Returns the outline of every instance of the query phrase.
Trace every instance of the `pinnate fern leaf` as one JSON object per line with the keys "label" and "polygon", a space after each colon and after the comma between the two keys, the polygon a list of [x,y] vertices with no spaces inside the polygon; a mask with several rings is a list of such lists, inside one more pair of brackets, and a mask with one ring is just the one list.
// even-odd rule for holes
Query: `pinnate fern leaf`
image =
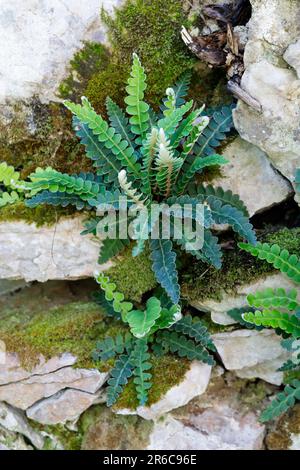
{"label": "pinnate fern leaf", "polygon": [[166,291],[169,296],[174,304],[178,304],[180,295],[180,291],[178,281],[178,277],[176,267],[176,253],[172,249],[172,242],[169,240],[155,239],[151,239],[150,244],[152,265],[155,276],[157,280]]}
{"label": "pinnate fern leaf", "polygon": [[131,75],[128,81],[128,85],[126,89],[128,96],[124,99],[127,106],[126,111],[131,116],[129,121],[131,125],[131,132],[138,136],[137,143],[141,144],[146,135],[146,133],[149,127],[149,107],[147,103],[143,101],[144,96],[144,92],[147,86],[146,83],[146,75],[137,54],[133,54],[133,62],[131,70]]}
{"label": "pinnate fern leaf", "polygon": [[129,121],[124,112],[110,97],[107,97],[106,102],[106,107],[111,126],[115,129],[117,133],[121,136],[122,140],[125,140],[135,153],[136,146],[134,142],[134,135],[131,131]]}
{"label": "pinnate fern leaf", "polygon": [[291,335],[296,338],[300,338],[300,322],[296,315],[291,315],[287,313],[283,313],[276,310],[264,310],[262,311],[258,310],[254,312],[250,312],[243,314],[243,319],[248,322],[258,326],[277,328]]}
{"label": "pinnate fern leaf", "polygon": [[185,162],[182,169],[182,172],[178,181],[176,192],[180,194],[184,192],[190,181],[194,176],[198,172],[203,169],[207,167],[218,165],[223,165],[229,162],[223,156],[219,155],[212,155],[205,157],[196,157],[187,159]]}
{"label": "pinnate fern leaf", "polygon": [[107,122],[99,115],[94,110],[86,97],[82,97],[82,106],[65,100],[65,105],[83,124],[87,124],[89,128],[97,137],[100,143],[101,143],[120,161],[122,165],[126,167],[128,171],[138,176],[140,167],[136,162],[136,156],[132,148],[128,144],[127,140],[122,140],[120,134],[116,133],[115,129],[108,126]]}
{"label": "pinnate fern leaf", "polygon": [[106,300],[112,303],[115,312],[121,313],[122,320],[126,322],[127,314],[132,310],[133,306],[131,302],[124,301],[124,295],[121,293],[116,291],[116,285],[110,282],[109,277],[102,273],[98,273],[96,276],[96,280],[99,285],[104,292]]}
{"label": "pinnate fern leaf", "polygon": [[133,367],[133,373],[134,377],[133,381],[135,385],[138,400],[140,405],[142,406],[146,404],[148,400],[148,391],[152,385],[151,380],[152,376],[149,371],[152,366],[150,362],[149,363],[150,355],[148,351],[147,339],[137,339],[134,348],[131,355],[131,359]]}
{"label": "pinnate fern leaf", "polygon": [[257,308],[262,308],[266,309],[273,308],[281,308],[286,309],[292,311],[296,309],[299,305],[297,301],[297,293],[296,288],[288,291],[282,288],[276,288],[274,289],[270,288],[266,289],[247,296],[247,300],[250,306]]}
{"label": "pinnate fern leaf", "polygon": [[290,408],[294,406],[297,400],[300,400],[300,381],[296,379],[289,384],[285,386],[284,391],[279,393],[271,403],[267,409],[263,411],[260,417],[261,422],[265,422],[276,418],[287,411]]}
{"label": "pinnate fern leaf", "polygon": [[276,244],[270,245],[266,243],[258,243],[254,246],[250,244],[239,243],[239,247],[244,250],[256,257],[262,260],[266,260],[270,264],[272,264],[275,268],[280,270],[284,274],[295,282],[300,284],[300,261],[298,257],[294,254],[290,255],[287,249],[282,249]]}
{"label": "pinnate fern leaf", "polygon": [[20,200],[20,196],[19,195],[16,191],[12,191],[11,193],[5,192],[2,193],[2,195],[0,191],[0,208],[2,208],[6,206],[6,205],[10,205],[15,203],[19,201]]}
{"label": "pinnate fern leaf", "polygon": [[231,225],[234,231],[251,243],[254,244],[256,243],[256,236],[252,226],[249,221],[242,212],[238,210],[234,207],[227,204],[223,205],[221,201],[213,196],[209,196],[207,199],[207,202],[210,208],[213,217],[216,223],[220,224],[227,223]]}
{"label": "pinnate fern leaf", "polygon": [[116,402],[124,387],[128,383],[128,379],[132,376],[133,372],[133,366],[131,362],[131,358],[130,355],[124,355],[126,354],[120,356],[118,360],[117,359],[113,368],[110,372],[110,377],[108,381],[107,394],[107,405],[112,406]]}
{"label": "pinnate fern leaf", "polygon": [[173,353],[177,353],[181,357],[185,357],[191,360],[197,359],[210,365],[214,365],[215,361],[205,348],[191,340],[187,339],[184,335],[180,335],[174,331],[163,331],[157,333],[156,341],[162,344],[165,352],[169,351]]}
{"label": "pinnate fern leaf", "polygon": [[134,336],[138,338],[142,338],[148,334],[158,318],[160,317],[161,311],[161,304],[159,300],[155,297],[151,297],[146,304],[146,308],[144,311],[138,310],[133,310],[128,313],[126,319],[129,324],[131,332]]}
{"label": "pinnate fern leaf", "polygon": [[99,264],[103,264],[107,262],[112,258],[115,256],[119,255],[129,244],[129,239],[117,239],[119,238],[113,239],[107,238],[102,241],[101,242],[100,255],[98,261]]}
{"label": "pinnate fern leaf", "polygon": [[166,135],[171,137],[172,135],[175,131],[182,119],[185,114],[191,109],[193,105],[193,101],[190,101],[175,109],[173,113],[159,120],[157,124],[158,127],[163,129]]}
{"label": "pinnate fern leaf", "polygon": [[28,207],[33,208],[37,207],[43,204],[47,204],[53,206],[67,207],[67,206],[71,205],[75,206],[77,210],[88,209],[89,207],[88,203],[82,200],[79,196],[72,194],[68,194],[64,192],[59,192],[53,193],[48,190],[44,190],[39,193],[31,198],[25,201],[25,205]]}
{"label": "pinnate fern leaf", "polygon": [[20,176],[19,172],[15,171],[13,166],[9,166],[6,162],[1,162],[0,165],[0,183],[3,183],[7,188],[13,187],[15,182],[19,181]]}
{"label": "pinnate fern leaf", "polygon": [[131,350],[132,344],[132,337],[129,332],[123,335],[119,333],[115,338],[108,337],[103,340],[96,343],[96,350],[92,353],[92,357],[95,361],[99,360],[105,361],[111,358],[113,358],[117,355],[122,354]]}
{"label": "pinnate fern leaf", "polygon": [[175,323],[172,327],[172,329],[179,333],[182,333],[188,336],[198,343],[200,343],[202,346],[212,350],[213,351],[217,351],[214,345],[210,335],[205,325],[201,321],[197,316],[194,320],[191,315],[184,315],[182,319]]}

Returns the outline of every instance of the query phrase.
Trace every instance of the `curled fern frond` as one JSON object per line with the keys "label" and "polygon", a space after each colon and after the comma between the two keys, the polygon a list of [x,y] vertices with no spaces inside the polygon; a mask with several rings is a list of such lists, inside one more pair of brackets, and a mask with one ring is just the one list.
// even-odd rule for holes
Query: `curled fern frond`
{"label": "curled fern frond", "polygon": [[141,144],[146,135],[146,133],[149,127],[149,107],[147,103],[143,101],[144,96],[144,92],[147,86],[146,83],[146,75],[137,54],[133,54],[133,62],[131,70],[131,75],[128,81],[128,85],[126,89],[128,96],[124,99],[127,106],[126,111],[131,116],[129,121],[131,125],[131,132],[138,136],[137,143]]}
{"label": "curled fern frond", "polygon": [[298,257],[294,254],[290,255],[287,249],[282,249],[276,244],[270,245],[266,243],[258,243],[254,246],[250,244],[239,243],[239,247],[249,253],[258,258],[262,260],[266,260],[270,264],[272,264],[275,268],[280,270],[284,274],[295,282],[300,284],[300,261]]}

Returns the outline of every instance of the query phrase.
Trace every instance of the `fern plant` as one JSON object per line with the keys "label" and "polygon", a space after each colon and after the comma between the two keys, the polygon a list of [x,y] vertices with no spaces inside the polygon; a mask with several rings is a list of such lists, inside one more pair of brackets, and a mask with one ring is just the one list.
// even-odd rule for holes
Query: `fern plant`
{"label": "fern plant", "polygon": [[[221,107],[210,111],[207,116],[204,112],[204,107],[197,109],[192,101],[185,101],[188,85],[187,74],[172,88],[168,88],[158,116],[143,99],[146,88],[146,75],[138,57],[134,54],[131,72],[126,89],[126,113],[108,97],[106,102],[109,123],[97,114],[87,99],[83,96],[81,105],[66,101],[65,105],[74,115],[74,130],[86,149],[86,154],[94,163],[96,175],[65,175],[51,169],[39,170],[31,175],[27,188],[32,194],[26,205],[33,207],[45,203],[55,205],[74,205],[79,209],[95,209],[102,204],[110,204],[116,211],[120,211],[120,196],[126,196],[129,205],[136,206],[141,212],[132,219],[136,243],[133,249],[133,256],[139,255],[149,240],[154,273],[157,280],[164,288],[174,304],[178,304],[180,296],[176,266],[176,254],[174,243],[184,251],[190,251],[196,258],[220,268],[221,264],[221,248],[211,230],[214,224],[229,224],[244,239],[251,243],[256,243],[254,231],[248,220],[248,212],[238,196],[218,188],[194,184],[195,177],[207,167],[227,164],[226,158],[213,152],[232,127],[232,107]],[[165,239],[161,234],[155,239],[151,239],[151,231],[161,223],[150,215],[153,203],[163,203],[168,207],[176,203],[181,209],[186,203],[192,206],[190,217],[194,226],[198,223],[195,207],[199,204],[205,204],[204,218],[201,222],[204,232],[203,249],[192,250],[187,237],[175,238],[174,233],[179,216],[172,216],[170,239]],[[121,252],[129,242],[129,235],[121,236],[120,230],[124,224],[118,219],[114,224],[117,231],[116,237],[110,238],[101,232],[102,244],[99,262],[103,263]],[[96,232],[98,223],[104,220],[101,216],[88,221],[85,233]]]}
{"label": "fern plant", "polygon": [[[271,328],[275,329],[276,333],[285,337],[282,341],[281,345],[291,353],[291,358],[278,370],[283,371],[289,371],[300,372],[300,301],[298,298],[298,293],[299,289],[292,289],[288,291],[282,288],[270,288],[248,295],[247,300],[250,308],[236,309],[227,313],[245,326],[255,327],[259,329],[264,328]],[[295,255],[289,253],[286,249],[282,250],[277,244],[271,245],[264,243],[259,243],[255,246],[247,244],[239,243],[240,247],[260,259],[265,260],[279,270],[296,284],[300,284],[300,259]],[[262,413],[261,418],[263,422],[273,419],[289,409],[300,399],[300,380],[294,379],[292,382],[286,385],[283,392],[279,393],[267,409]]]}
{"label": "fern plant", "polygon": [[20,182],[20,177],[19,173],[15,171],[13,167],[8,165],[5,161],[0,164],[0,209],[10,204],[14,204],[23,198],[22,189],[18,186]]}
{"label": "fern plant", "polygon": [[149,298],[144,310],[135,309],[131,303],[124,300],[124,295],[116,290],[116,285],[110,282],[109,278],[103,272],[95,277],[105,295],[101,303],[108,313],[128,324],[129,331],[122,335],[118,334],[115,338],[109,337],[96,343],[96,349],[93,353],[93,359],[105,361],[109,359],[115,359],[114,365],[110,372],[107,391],[107,403],[109,407],[116,402],[128,380],[132,376],[139,404],[144,406],[148,400],[148,392],[152,385],[151,364],[151,355],[161,355],[169,353],[175,353],[180,357],[185,357],[191,360],[195,359],[213,365],[215,361],[209,351],[215,351],[214,345],[206,328],[199,318],[193,318],[189,315],[182,316],[180,308],[170,303],[165,296]]}

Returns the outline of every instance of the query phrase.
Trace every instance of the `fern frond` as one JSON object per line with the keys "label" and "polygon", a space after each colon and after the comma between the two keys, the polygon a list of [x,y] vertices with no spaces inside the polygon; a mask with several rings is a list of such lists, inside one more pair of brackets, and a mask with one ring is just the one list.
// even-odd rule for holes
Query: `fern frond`
{"label": "fern frond", "polygon": [[145,140],[141,149],[141,153],[143,157],[143,166],[141,175],[143,184],[143,192],[150,196],[151,194],[151,185],[154,180],[155,182],[155,176],[152,168],[155,157],[158,144],[159,132],[157,128],[153,127],[150,132],[147,136]]}
{"label": "fern frond", "polygon": [[[174,91],[175,101],[175,105],[176,107],[180,107],[181,105],[185,104],[185,99],[188,93],[189,88],[191,79],[191,71],[186,71],[181,75],[172,87]],[[164,112],[165,108],[166,97],[165,99],[164,97],[162,106],[161,107],[162,112]]]}
{"label": "fern frond", "polygon": [[137,397],[141,406],[145,405],[148,400],[148,391],[152,385],[151,381],[152,375],[149,371],[152,367],[151,363],[149,362],[150,356],[146,339],[137,339],[134,348],[131,355],[131,359],[133,367],[134,382],[137,394]]}
{"label": "fern frond", "polygon": [[172,135],[178,126],[182,119],[185,114],[191,109],[193,105],[193,101],[190,101],[175,109],[173,113],[159,120],[157,124],[158,127],[163,129],[166,135],[168,136],[172,136]]}
{"label": "fern frond", "polygon": [[255,311],[255,309],[247,307],[243,307],[239,308],[234,308],[228,311],[227,310],[227,315],[231,317],[234,320],[241,325],[246,327],[249,329],[255,329],[259,331],[260,331],[265,328],[263,326],[259,326],[252,324],[249,323],[243,319],[243,314],[246,313],[252,312],[253,314]]}
{"label": "fern frond", "polygon": [[107,97],[106,102],[106,106],[107,112],[111,125],[121,137],[123,141],[124,139],[128,144],[132,149],[134,153],[136,146],[134,142],[134,135],[131,131],[130,124],[129,126],[129,121],[124,112],[110,97]]}
{"label": "fern frond", "polygon": [[284,274],[297,283],[300,283],[300,261],[298,257],[294,254],[290,255],[288,251],[285,249],[282,250],[277,244],[270,245],[266,243],[258,243],[254,246],[250,244],[239,243],[239,247],[249,253],[258,258],[262,260],[266,260],[270,264],[272,264],[275,268],[280,270]]}
{"label": "fern frond", "polygon": [[10,205],[15,203],[19,201],[20,200],[20,196],[19,195],[16,191],[12,191],[11,193],[5,192],[2,193],[2,195],[0,191],[0,208],[2,208],[6,206],[6,205]]}
{"label": "fern frond", "polygon": [[44,190],[39,193],[31,198],[25,201],[25,205],[28,207],[33,208],[37,207],[43,204],[47,204],[53,206],[67,207],[67,206],[71,205],[75,206],[77,210],[88,209],[90,208],[88,202],[83,201],[79,196],[72,194],[68,194],[64,192],[59,192],[53,193],[48,190]]}
{"label": "fern frond", "polygon": [[147,86],[146,83],[146,75],[137,54],[133,54],[133,62],[130,77],[128,80],[128,85],[126,89],[128,96],[124,99],[127,106],[126,111],[131,116],[129,121],[131,125],[131,132],[138,136],[137,143],[141,144],[146,135],[146,133],[149,127],[149,107],[147,103],[143,101],[144,96],[144,92]]}
{"label": "fern frond", "polygon": [[38,168],[35,172],[30,175],[31,183],[26,183],[26,188],[30,190],[33,195],[43,190],[47,190],[53,193],[65,193],[78,196],[84,201],[96,197],[101,190],[104,190],[104,186],[90,179],[85,179],[82,177],[64,174],[50,168],[45,169],[45,170]]}
{"label": "fern frond", "polygon": [[295,181],[296,188],[296,192],[300,193],[300,168],[296,170]]}
{"label": "fern frond", "polygon": [[194,318],[190,315],[184,315],[182,319],[175,323],[172,327],[172,329],[179,333],[182,333],[188,336],[198,343],[201,343],[202,346],[207,348],[213,351],[217,351],[214,345],[211,337],[206,327],[198,317]]}
{"label": "fern frond", "polygon": [[176,97],[175,92],[173,88],[167,88],[166,93],[167,98],[165,99],[164,104],[165,109],[163,110],[163,114],[165,117],[169,116],[175,111],[176,105]]}
{"label": "fern frond", "polygon": [[117,182],[118,174],[121,169],[121,162],[115,159],[112,155],[108,149],[104,146],[102,142],[99,142],[98,137],[89,129],[88,125],[80,122],[78,118],[75,115],[73,118],[73,127],[77,136],[85,147],[86,156],[95,162],[94,163],[93,166],[97,168],[97,174],[102,175],[106,183]]}
{"label": "fern frond", "polygon": [[113,239],[107,238],[102,241],[101,242],[100,255],[98,261],[100,265],[105,263],[115,256],[119,255],[129,244],[130,243],[129,239]]}
{"label": "fern frond", "polygon": [[126,319],[130,327],[131,332],[134,336],[138,338],[142,338],[147,335],[153,326],[154,326],[155,322],[159,317],[161,313],[161,305],[159,300],[155,297],[151,297],[146,304],[146,309],[143,311],[137,310],[133,310],[128,313]]}
{"label": "fern frond", "polygon": [[167,197],[170,193],[177,176],[182,165],[184,161],[179,157],[174,157],[174,154],[170,147],[170,141],[166,139],[166,137],[163,129],[160,129],[159,134],[159,143],[158,152],[157,156],[155,160],[156,180],[157,185],[160,193]]}
{"label": "fern frond", "polygon": [[244,238],[250,242],[248,243],[256,244],[256,236],[252,226],[249,221],[242,212],[233,207],[229,205],[222,205],[222,202],[218,199],[217,199],[212,196],[207,197],[207,202],[212,213],[213,218],[217,224],[222,224],[226,223],[230,224],[234,231]]}
{"label": "fern frond", "polygon": [[132,303],[124,301],[124,295],[116,291],[116,285],[110,282],[109,277],[102,273],[98,273],[95,278],[97,282],[105,293],[105,297],[107,301],[112,302],[113,307],[116,312],[121,314],[123,321],[126,321],[127,315],[132,309],[133,307]]}
{"label": "fern frond", "polygon": [[118,177],[119,183],[121,188],[129,199],[133,201],[138,207],[144,207],[146,202],[146,198],[143,199],[144,194],[139,194],[137,190],[138,189],[132,188],[132,182],[128,182],[127,175],[125,170],[121,170],[119,173]]}
{"label": "fern frond", "polygon": [[215,109],[207,109],[206,113],[210,119],[209,124],[204,131],[200,136],[196,145],[194,149],[195,154],[203,156],[209,156],[214,153],[215,149],[219,147],[222,141],[226,139],[227,135],[234,127],[232,115],[232,111],[234,106],[229,106],[219,107]]}
{"label": "fern frond", "polygon": [[110,372],[110,377],[108,381],[107,394],[107,405],[112,406],[116,402],[124,387],[128,383],[128,379],[132,376],[133,372],[133,366],[131,362],[131,358],[130,355],[121,355]]}
{"label": "fern frond", "polygon": [[272,308],[281,308],[286,309],[292,311],[300,306],[297,301],[297,293],[296,288],[288,292],[282,288],[274,288],[276,289],[269,288],[265,289],[265,290],[254,293],[247,296],[247,300],[250,306],[257,308],[263,308],[267,309]]}
{"label": "fern frond", "polygon": [[96,343],[96,349],[93,351],[92,356],[93,360],[97,361],[100,360],[105,361],[111,358],[113,358],[120,354],[130,351],[132,344],[132,337],[129,332],[123,335],[119,333],[115,338],[108,337],[103,340]]}
{"label": "fern frond", "polygon": [[284,391],[279,393],[271,403],[267,409],[263,411],[260,417],[260,422],[265,422],[276,418],[287,411],[290,408],[294,406],[297,400],[300,400],[300,381],[295,379],[292,383],[285,386]]}
{"label": "fern frond", "polygon": [[250,312],[243,314],[243,319],[247,322],[254,324],[258,326],[277,328],[285,332],[290,334],[296,338],[300,338],[300,321],[295,315],[291,315],[287,313],[283,313],[275,310],[266,310],[260,311],[258,310],[254,312]]}
{"label": "fern frond", "polygon": [[193,126],[186,140],[183,145],[183,151],[181,155],[181,156],[184,160],[187,156],[193,152],[194,147],[200,136],[209,123],[209,118],[206,116],[201,116],[193,122]]}
{"label": "fern frond", "polygon": [[203,186],[205,185],[199,185],[195,182],[191,182],[187,188],[187,193],[194,197],[198,197],[202,203],[208,196],[213,196],[218,199],[224,204],[228,204],[234,207],[243,213],[245,217],[250,217],[247,209],[243,202],[238,195],[234,194],[229,190],[225,191],[222,187],[216,187],[216,188],[211,185]]}
{"label": "fern frond", "polygon": [[176,255],[174,251],[172,251],[172,243],[170,240],[152,239],[151,238],[150,243],[152,266],[155,276],[157,280],[166,291],[169,296],[174,304],[178,304],[180,295],[180,291],[178,281],[178,277],[176,267]]}
{"label": "fern frond", "polygon": [[133,173],[138,178],[140,166],[136,161],[136,156],[132,148],[128,146],[128,142],[126,140],[122,140],[120,134],[117,134],[114,128],[108,126],[107,122],[99,115],[94,110],[87,98],[82,97],[82,105],[78,105],[68,101],[65,101],[65,105],[82,123],[87,124],[89,128],[97,137],[100,143],[102,143],[127,169],[129,172]]}
{"label": "fern frond", "polygon": [[205,348],[191,340],[188,340],[185,336],[177,334],[176,332],[167,331],[157,332],[156,341],[161,344],[166,352],[171,351],[172,353],[176,353],[181,357],[185,357],[191,360],[197,359],[210,365],[214,365],[215,361]]}
{"label": "fern frond", "polygon": [[170,328],[173,325],[177,322],[182,318],[181,310],[179,306],[177,305],[172,305],[170,308],[164,307],[161,311],[159,318],[156,320],[155,324],[151,330],[150,333],[151,334],[160,329]]}
{"label": "fern frond", "polygon": [[8,188],[14,188],[14,184],[18,181],[19,181],[20,176],[19,172],[16,172],[13,166],[9,166],[6,162],[1,162],[0,165],[0,183],[2,183]]}
{"label": "fern frond", "polygon": [[200,157],[190,158],[184,162],[182,169],[181,174],[178,180],[177,187],[176,189],[177,193],[182,194],[185,190],[190,181],[194,176],[198,172],[203,169],[207,167],[218,165],[223,165],[229,162],[223,156],[219,155],[211,155],[206,157]]}

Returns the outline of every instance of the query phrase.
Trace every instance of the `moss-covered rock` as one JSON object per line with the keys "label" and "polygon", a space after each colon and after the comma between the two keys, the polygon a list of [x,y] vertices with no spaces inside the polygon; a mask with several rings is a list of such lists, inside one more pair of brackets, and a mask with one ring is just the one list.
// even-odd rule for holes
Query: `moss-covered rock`
{"label": "moss-covered rock", "polygon": [[[211,299],[220,300],[223,291],[230,292],[234,292],[236,287],[242,285],[252,282],[276,271],[273,266],[264,261],[258,259],[239,249],[224,251],[222,268],[218,270],[201,262],[196,262],[192,259],[186,261],[185,266],[181,273],[182,291],[182,295],[189,301]],[[300,255],[300,228],[290,229],[286,228],[263,236],[262,240],[271,244],[276,243],[287,250],[292,254]]]}
{"label": "moss-covered rock", "polygon": [[10,222],[17,221],[21,220],[29,224],[34,223],[37,227],[54,225],[56,223],[63,217],[70,216],[75,213],[75,209],[72,207],[64,208],[44,205],[33,208],[26,207],[25,202],[21,201],[14,204],[6,206],[0,209],[0,222]]}

